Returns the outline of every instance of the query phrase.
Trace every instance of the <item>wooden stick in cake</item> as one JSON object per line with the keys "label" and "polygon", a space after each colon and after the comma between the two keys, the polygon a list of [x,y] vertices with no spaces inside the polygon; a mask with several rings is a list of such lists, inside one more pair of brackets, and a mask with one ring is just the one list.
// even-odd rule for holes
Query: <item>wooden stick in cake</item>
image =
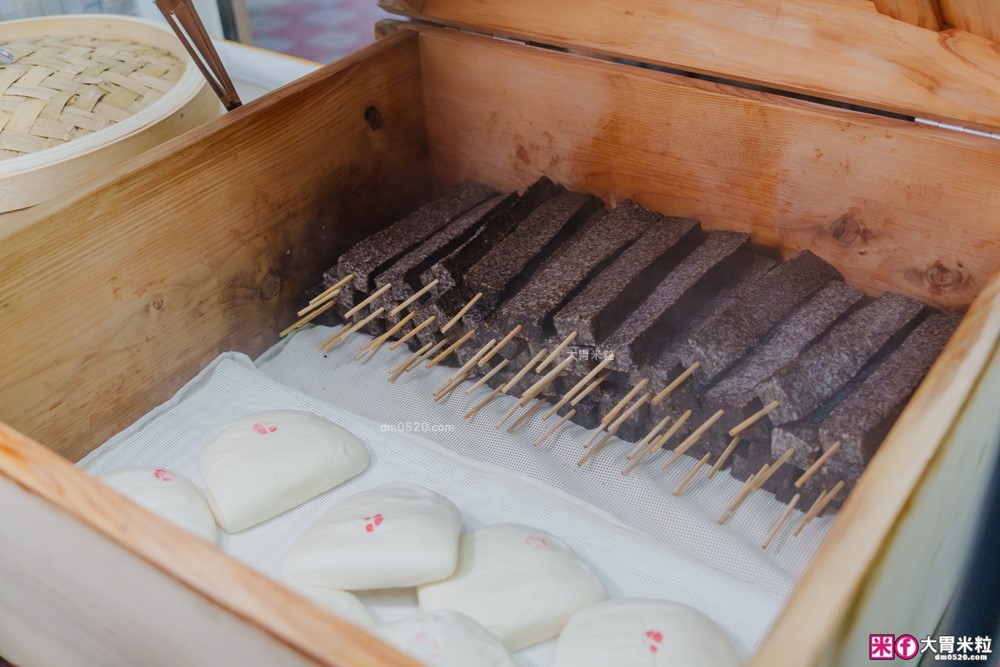
{"label": "wooden stick in cake", "polygon": [[510,360],[504,359],[500,363],[479,379],[476,383],[466,390],[466,394],[470,395],[477,389],[487,382],[495,375],[509,364]]}
{"label": "wooden stick in cake", "polygon": [[506,394],[516,386],[531,370],[534,366],[546,353],[547,349],[543,347],[539,352],[535,354],[532,358],[511,380],[504,384],[501,391]]}
{"label": "wooden stick in cake", "polygon": [[331,302],[339,295],[341,290],[338,289],[330,293],[329,297],[315,304],[311,303],[297,312],[297,317],[302,317],[317,308],[329,302]]}
{"label": "wooden stick in cake", "polygon": [[539,411],[539,410],[544,404],[544,400],[540,398],[537,398],[531,408],[525,411],[507,430],[508,433],[512,433],[528,419]]}
{"label": "wooden stick in cake", "polygon": [[[439,388],[435,393],[435,395],[440,393],[455,383],[458,378],[468,373],[483,355],[496,343],[496,339],[492,339],[474,355]],[[458,383],[462,382],[459,379]]]}
{"label": "wooden stick in cake", "polygon": [[747,479],[739,491],[734,499],[726,509],[718,521],[719,524],[725,524],[728,520],[738,509],[754,490],[756,490],[758,481],[766,474],[770,467],[770,464],[765,463],[759,471]]}
{"label": "wooden stick in cake", "polygon": [[344,286],[345,286],[355,278],[354,273],[349,275],[332,285],[321,293],[309,301],[307,308],[314,308],[338,296]]}
{"label": "wooden stick in cake", "polygon": [[469,331],[443,351],[425,366],[428,369],[436,365],[448,357],[463,345],[476,333],[477,329],[474,329]]}
{"label": "wooden stick in cake", "polygon": [[601,423],[606,424],[612,422],[615,418],[636,395],[643,390],[650,381],[649,377],[644,377],[602,418]]}
{"label": "wooden stick in cake", "polygon": [[650,430],[636,445],[627,455],[627,459],[631,460],[646,450],[648,444],[659,434],[666,425],[672,419],[672,415],[667,415]]}
{"label": "wooden stick in cake", "polygon": [[749,428],[772,411],[776,409],[780,406],[780,401],[774,400],[767,405],[732,428],[729,432],[729,436],[735,436],[740,434]]}
{"label": "wooden stick in cake", "polygon": [[435,287],[439,283],[439,279],[435,279],[413,294],[408,298],[390,311],[390,316],[394,316],[397,315],[404,310],[411,304]]}
{"label": "wooden stick in cake", "polygon": [[405,368],[404,373],[414,370],[423,361],[439,352],[442,347],[448,344],[448,339],[442,339],[435,344],[428,350],[420,355]]}
{"label": "wooden stick in cake", "polygon": [[354,360],[358,360],[369,352],[375,352],[393,335],[398,331],[415,316],[416,312],[411,312],[390,329],[378,337],[362,345]]}
{"label": "wooden stick in cake", "polygon": [[461,320],[468,312],[483,296],[483,292],[479,292],[457,312],[441,329],[441,333],[445,333]]}
{"label": "wooden stick in cake", "polygon": [[414,352],[410,355],[402,362],[390,370],[388,381],[393,384],[397,379],[411,367],[412,363],[418,359],[422,353],[426,352],[432,347],[432,343],[427,343],[425,346]]}
{"label": "wooden stick in cake", "polygon": [[622,474],[626,476],[648,456],[655,455],[672,436],[683,426],[693,413],[691,409],[687,409],[664,434],[652,440],[646,449],[632,459],[632,461],[622,470]]}
{"label": "wooden stick in cake", "polygon": [[326,304],[313,311],[313,312],[301,318],[287,328],[280,332],[279,337],[282,338],[297,330],[331,308],[336,305],[336,301],[331,301]]}
{"label": "wooden stick in cake", "polygon": [[570,390],[565,393],[558,403],[543,416],[543,420],[546,420],[556,413],[580,391],[585,387],[609,364],[613,361],[615,355],[611,354],[603,360],[575,384]]}
{"label": "wooden stick in cake", "polygon": [[846,485],[845,481],[841,480],[831,489],[820,496],[815,502],[792,534],[797,537],[807,525],[826,508],[826,507]]}
{"label": "wooden stick in cake", "polygon": [[365,318],[356,322],[349,327],[345,328],[333,335],[321,344],[320,347],[323,351],[327,351],[340,343],[345,341],[354,333],[377,317],[383,314],[385,309],[381,307]]}
{"label": "wooden stick in cake", "polygon": [[397,349],[430,325],[437,317],[432,315],[428,318],[412,329],[405,335],[394,343],[390,345],[390,350],[395,350]]}
{"label": "wooden stick in cake", "polygon": [[778,457],[771,465],[766,474],[755,482],[755,489],[762,487],[794,454],[794,448],[789,448]]}
{"label": "wooden stick in cake", "polygon": [[809,479],[818,472],[820,468],[824,465],[829,458],[838,451],[841,445],[840,441],[837,441],[832,445],[795,481],[794,486],[801,489]]}
{"label": "wooden stick in cake", "polygon": [[570,420],[576,413],[576,409],[570,409],[560,420],[554,424],[544,433],[532,443],[534,447],[538,447]]}
{"label": "wooden stick in cake", "polygon": [[789,502],[785,509],[770,530],[762,546],[763,549],[767,549],[791,514],[797,505],[801,497],[801,493],[796,493]]}
{"label": "wooden stick in cake", "polygon": [[586,453],[580,460],[577,465],[581,465],[590,458],[597,455],[608,443],[611,437],[615,435],[625,421],[629,418],[653,396],[647,392],[639,400],[634,403],[615,421],[608,427],[606,436],[595,446]]}
{"label": "wooden stick in cake", "polygon": [[501,393],[501,387],[495,387],[489,394],[466,413],[463,418],[466,420],[470,419],[476,415],[491,402]]}
{"label": "wooden stick in cake", "polygon": [[670,458],[664,464],[660,469],[665,470],[669,467],[700,440],[701,438],[724,414],[724,410],[719,410],[696,429],[674,450]]}
{"label": "wooden stick in cake", "polygon": [[568,356],[563,361],[547,373],[533,385],[524,393],[519,401],[519,405],[523,406],[538,395],[564,371],[574,359],[572,356]]}
{"label": "wooden stick in cake", "polygon": [[573,331],[562,340],[559,344],[537,368],[537,372],[541,373],[550,363],[554,361],[556,357],[564,351],[577,336],[577,332]]}
{"label": "wooden stick in cake", "polygon": [[495,428],[500,429],[503,425],[510,417],[514,415],[521,406],[516,402],[503,416],[500,420],[496,423]]}
{"label": "wooden stick in cake", "polygon": [[687,379],[700,368],[700,362],[695,361],[684,371],[653,398],[651,405],[657,405],[665,399]]}
{"label": "wooden stick in cake", "polygon": [[720,457],[712,467],[707,475],[708,479],[712,479],[733,452],[743,437],[739,434],[732,437],[732,438]]}
{"label": "wooden stick in cake", "polygon": [[453,383],[432,397],[434,401],[438,401],[448,397],[456,390],[460,387],[463,382],[471,375],[471,371],[466,371],[460,375],[456,382]]}
{"label": "wooden stick in cake", "polygon": [[386,293],[392,286],[391,282],[372,293],[362,301],[346,312],[343,316],[345,320],[352,317],[369,304],[379,297]]}
{"label": "wooden stick in cake", "polygon": [[705,454],[693,468],[681,481],[671,494],[675,496],[679,496],[687,485],[696,477],[698,473],[707,463],[711,456],[711,452]]}
{"label": "wooden stick in cake", "polygon": [[594,391],[612,374],[613,370],[607,370],[594,380],[582,391],[578,394],[570,401],[570,405],[574,407],[580,403],[585,398]]}
{"label": "wooden stick in cake", "polygon": [[518,324],[485,356],[478,362],[478,366],[483,368],[490,359],[498,353],[507,345],[522,331],[522,326]]}
{"label": "wooden stick in cake", "polygon": [[[608,432],[604,433],[604,437],[595,445],[587,450],[581,458],[577,461],[577,466],[581,466],[588,460],[602,451],[610,441],[611,437],[615,434],[609,430]],[[602,426],[595,435],[596,437],[604,427]]]}

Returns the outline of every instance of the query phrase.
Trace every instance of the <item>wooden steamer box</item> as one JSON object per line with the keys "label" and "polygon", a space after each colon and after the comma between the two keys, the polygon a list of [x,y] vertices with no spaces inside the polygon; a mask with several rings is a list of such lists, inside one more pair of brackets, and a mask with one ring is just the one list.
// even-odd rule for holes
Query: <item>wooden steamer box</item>
{"label": "wooden steamer box", "polygon": [[[911,116],[1000,133],[1000,47],[961,29],[936,32],[879,14],[868,0],[634,0],[624,3],[461,0],[416,0],[399,9],[427,22],[384,25],[378,43],[131,161],[67,204],[47,205],[0,223],[0,419],[0,571],[0,654],[26,665],[412,665],[399,654],[217,550],[129,503],[71,464],[161,402],[223,350],[262,353],[292,319],[301,296],[347,246],[463,178],[476,178],[503,189],[522,188],[541,174],[614,203],[630,197],[665,213],[698,217],[706,227],[751,231],[755,242],[790,255],[808,247],[838,267],[850,282],[875,295],[889,288],[968,315],[841,511],[833,529],[751,663],[755,667],[860,664],[869,635],[889,620],[918,636],[932,633],[960,573],[1000,435],[996,397],[1000,388],[1000,140],[914,122]],[[609,55],[758,85],[739,87],[608,60]],[[894,117],[830,106],[823,98],[900,114]]]}

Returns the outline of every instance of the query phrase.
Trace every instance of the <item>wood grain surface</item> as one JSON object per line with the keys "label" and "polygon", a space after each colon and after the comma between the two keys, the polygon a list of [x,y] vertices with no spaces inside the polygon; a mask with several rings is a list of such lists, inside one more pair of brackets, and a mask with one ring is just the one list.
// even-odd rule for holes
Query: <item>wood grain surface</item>
{"label": "wood grain surface", "polygon": [[886,15],[929,30],[937,31],[942,28],[941,10],[937,0],[873,0],[879,12]]}
{"label": "wood grain surface", "polygon": [[427,196],[426,151],[416,36],[401,32],[142,156],[69,205],[35,207],[33,219],[0,229],[0,414],[0,419],[75,460],[165,400],[220,352],[235,349],[254,356],[275,342],[279,330],[293,321],[303,290],[315,283],[345,247],[412,209]]}
{"label": "wood grain surface", "polygon": [[[427,0],[423,3],[393,1],[388,8],[417,18],[494,34],[662,65],[895,112],[997,131],[1000,126],[1000,51],[988,40],[965,31],[937,33],[879,14],[871,2],[854,0],[638,0],[623,3],[589,0],[571,2],[540,2],[533,0]],[[981,0],[981,4],[996,6],[995,0]]]}
{"label": "wood grain surface", "polygon": [[629,197],[666,214],[696,217],[708,228],[750,231],[756,244],[776,248],[786,257],[808,247],[834,264],[853,283],[875,294],[892,289],[954,310],[967,306],[1000,266],[1000,142],[661,73],[461,34],[426,29],[420,35],[430,154],[439,186],[475,177],[503,189],[522,188],[543,173],[574,189],[597,194],[613,204]]}
{"label": "wood grain surface", "polygon": [[1000,41],[1000,4],[995,0],[937,0],[940,4],[942,14],[946,23],[952,26],[972,33],[996,42]]}

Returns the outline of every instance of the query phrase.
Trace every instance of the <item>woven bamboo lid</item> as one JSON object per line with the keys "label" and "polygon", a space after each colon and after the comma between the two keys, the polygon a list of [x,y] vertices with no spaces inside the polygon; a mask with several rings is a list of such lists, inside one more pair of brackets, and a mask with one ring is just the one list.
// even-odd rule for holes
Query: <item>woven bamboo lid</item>
{"label": "woven bamboo lid", "polygon": [[164,49],[133,42],[81,36],[39,36],[0,43],[0,161],[50,148],[102,129],[131,116],[160,98],[178,82],[186,65]]}

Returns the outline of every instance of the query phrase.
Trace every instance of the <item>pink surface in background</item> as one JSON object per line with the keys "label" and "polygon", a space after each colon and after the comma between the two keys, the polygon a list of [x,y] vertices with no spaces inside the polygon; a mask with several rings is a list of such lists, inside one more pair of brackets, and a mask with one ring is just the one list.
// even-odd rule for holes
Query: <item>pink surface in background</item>
{"label": "pink surface in background", "polygon": [[375,22],[390,15],[377,8],[376,0],[246,0],[251,21],[254,46],[322,63],[327,63],[340,58],[374,41],[373,31]]}

